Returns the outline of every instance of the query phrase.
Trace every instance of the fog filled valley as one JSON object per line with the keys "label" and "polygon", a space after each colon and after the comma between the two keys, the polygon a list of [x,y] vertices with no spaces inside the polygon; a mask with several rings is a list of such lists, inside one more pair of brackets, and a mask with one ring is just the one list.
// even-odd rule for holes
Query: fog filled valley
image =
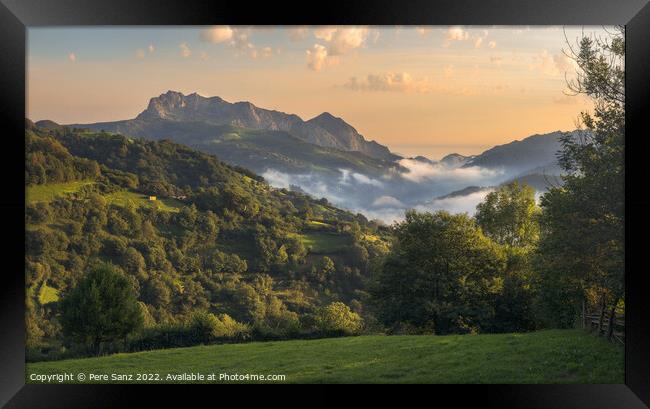
{"label": "fog filled valley", "polygon": [[[531,185],[539,194],[560,183],[561,170],[557,164],[556,155],[560,148],[561,132],[523,137],[522,140],[495,147],[475,156],[465,156],[451,152],[439,160],[419,156],[403,157],[390,151],[389,147],[367,140],[345,121],[326,112],[306,122],[295,115],[259,108],[249,102],[230,103],[218,97],[205,97],[195,94],[186,95],[172,90],[151,99],[147,108],[134,119],[114,122],[69,125],[73,127],[121,133],[128,136],[159,140],[169,139],[215,155],[225,162],[252,170],[274,187],[300,191],[317,199],[324,198],[334,205],[389,224],[403,219],[405,210],[410,209],[425,211],[442,210],[473,213],[476,205],[498,185],[515,180]],[[49,121],[38,121],[41,126],[59,126]]]}

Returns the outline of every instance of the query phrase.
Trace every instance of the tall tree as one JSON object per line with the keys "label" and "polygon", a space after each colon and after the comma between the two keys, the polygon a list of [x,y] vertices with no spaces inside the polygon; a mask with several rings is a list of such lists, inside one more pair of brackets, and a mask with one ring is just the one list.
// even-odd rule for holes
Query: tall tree
{"label": "tall tree", "polygon": [[525,247],[536,243],[539,233],[538,217],[540,210],[535,201],[534,189],[527,185],[513,182],[503,186],[488,194],[483,202],[477,205],[475,217],[478,224],[486,235],[501,244],[512,246]]}
{"label": "tall tree", "polygon": [[419,213],[412,211],[406,213],[405,220],[394,227],[395,241],[371,291],[378,313],[378,317],[384,324],[394,328],[413,327],[442,334],[480,331],[493,315],[491,300],[494,293],[500,291],[502,283],[498,276],[503,269],[505,261],[500,247],[483,235],[472,219],[465,214],[453,215],[443,211],[433,213]]}
{"label": "tall tree", "polygon": [[556,305],[551,310],[552,315],[565,318],[580,309],[580,301],[613,306],[623,297],[624,250],[623,235],[624,207],[624,158],[625,124],[624,52],[625,48],[624,30],[621,26],[606,39],[583,36],[575,46],[569,44],[568,55],[576,62],[576,78],[567,82],[573,94],[585,94],[594,101],[593,113],[583,112],[580,119],[582,129],[577,136],[563,135],[559,162],[566,172],[563,186],[551,189],[541,200],[543,211],[541,240],[539,249],[541,270],[544,274],[542,283],[547,294],[557,296],[547,300],[547,306]]}
{"label": "tall tree", "polygon": [[123,275],[117,272],[110,265],[101,265],[88,273],[61,301],[61,322],[64,334],[77,342],[91,346],[95,352],[99,355],[101,343],[123,339],[141,328],[143,324],[143,316],[132,283]]}
{"label": "tall tree", "polygon": [[539,238],[539,217],[541,210],[536,203],[534,189],[527,185],[514,182],[500,187],[486,196],[485,200],[477,206],[475,217],[479,226],[486,235],[503,246],[507,261],[503,276],[503,290],[495,295],[495,316],[489,331],[496,332],[509,332],[535,329],[537,322],[534,312],[533,303],[536,288],[534,284],[536,278],[531,263],[531,256]]}

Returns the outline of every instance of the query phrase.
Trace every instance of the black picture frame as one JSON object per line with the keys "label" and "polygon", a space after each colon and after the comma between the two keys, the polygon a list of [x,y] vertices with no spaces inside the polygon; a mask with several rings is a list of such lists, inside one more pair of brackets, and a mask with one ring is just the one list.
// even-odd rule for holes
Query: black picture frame
{"label": "black picture frame", "polygon": [[[0,305],[0,404],[10,408],[29,407],[132,407],[135,386],[121,385],[25,385],[24,320],[24,249],[24,184],[23,178],[25,101],[26,27],[45,26],[134,25],[295,24],[450,25],[626,25],[626,218],[626,316],[625,385],[493,385],[459,386],[469,391],[460,391],[458,386],[432,385],[427,393],[441,403],[449,396],[456,407],[478,397],[481,407],[516,408],[591,408],[635,409],[650,406],[650,303],[643,297],[649,288],[643,264],[645,242],[641,238],[650,225],[647,216],[650,206],[645,190],[649,175],[646,158],[650,155],[648,135],[643,126],[648,114],[646,106],[650,93],[650,9],[647,0],[614,1],[610,0],[491,0],[477,1],[461,0],[436,2],[423,0],[330,1],[318,4],[265,2],[253,5],[247,2],[157,1],[37,0],[0,0],[0,112],[2,135],[3,192],[0,196],[5,237]],[[146,393],[150,406],[158,399],[167,399],[168,394],[157,388],[157,393]]]}

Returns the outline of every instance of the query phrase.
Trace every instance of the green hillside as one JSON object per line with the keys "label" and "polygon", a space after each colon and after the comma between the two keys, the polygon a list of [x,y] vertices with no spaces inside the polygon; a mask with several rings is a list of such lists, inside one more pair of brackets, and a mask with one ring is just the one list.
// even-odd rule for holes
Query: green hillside
{"label": "green hillside", "polygon": [[[27,333],[31,360],[87,355],[80,342],[71,348],[61,329],[59,303],[97,264],[106,263],[130,279],[145,320],[145,331],[130,337],[128,350],[168,346],[196,345],[198,340],[185,335],[195,314],[206,312],[231,318],[247,328],[245,339],[272,339],[308,336],[317,330],[313,316],[322,308],[336,302],[357,306],[353,318],[364,313],[360,306],[369,276],[369,263],[387,251],[389,231],[363,218],[298,192],[271,188],[262,178],[247,170],[225,164],[216,157],[169,141],[150,141],[106,133],[60,127],[40,128],[28,122],[26,128],[26,241]],[[104,348],[123,350],[124,343],[105,343]]]}
{"label": "green hillside", "polygon": [[300,173],[317,172],[338,176],[338,169],[343,168],[369,175],[383,175],[390,167],[397,166],[390,161],[371,157],[358,152],[346,151],[310,144],[284,131],[254,130],[230,125],[214,124],[203,121],[172,121],[157,119],[139,119],[92,125],[85,125],[97,131],[104,130],[131,136],[152,139],[168,139],[217,156],[228,163],[235,164],[260,172],[270,168],[286,172]]}
{"label": "green hillside", "polygon": [[28,364],[26,379],[30,383],[30,374],[82,373],[89,374],[116,374],[155,373],[165,382],[166,374],[196,373],[285,375],[287,383],[624,383],[623,372],[624,357],[622,348],[578,330],[549,330],[522,334],[426,336],[365,336],[329,339],[203,346],[115,355],[95,358]]}

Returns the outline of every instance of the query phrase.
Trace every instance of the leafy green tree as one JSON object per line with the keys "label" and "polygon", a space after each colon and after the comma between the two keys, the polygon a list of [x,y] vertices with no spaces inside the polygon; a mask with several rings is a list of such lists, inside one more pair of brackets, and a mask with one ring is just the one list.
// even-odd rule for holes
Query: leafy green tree
{"label": "leafy green tree", "polygon": [[484,234],[500,244],[523,247],[535,244],[539,236],[539,229],[538,218],[540,210],[535,201],[534,189],[527,185],[513,182],[500,187],[495,191],[488,194],[482,203],[477,205],[475,217],[479,226],[483,229]]}
{"label": "leafy green tree", "polygon": [[129,335],[141,329],[143,322],[142,310],[139,305],[131,282],[124,276],[118,273],[109,265],[101,265],[90,271],[61,301],[60,309],[61,313],[60,319],[64,334],[77,342],[91,346],[96,353],[100,352],[101,343],[124,339]]}
{"label": "leafy green tree", "polygon": [[125,270],[130,273],[135,274],[145,269],[146,266],[144,257],[133,247],[128,247],[122,257],[122,265]]}
{"label": "leafy green tree", "polygon": [[327,306],[318,310],[315,315],[315,324],[318,329],[319,330],[326,333],[335,332],[340,332],[346,335],[357,334],[363,329],[363,321],[360,315],[352,311],[348,306],[341,302],[333,302]]}
{"label": "leafy green tree", "polygon": [[453,215],[443,211],[432,213],[420,213],[408,211],[404,221],[395,225],[393,229],[395,241],[370,290],[379,320],[389,327],[395,328],[405,325],[442,334],[476,331],[488,323],[493,314],[490,302],[491,293],[499,290],[499,276],[504,268],[505,258],[500,247],[484,236],[473,220],[465,214]]}
{"label": "leafy green tree", "polygon": [[537,325],[534,311],[535,283],[536,278],[532,264],[532,254],[539,239],[539,220],[541,209],[536,205],[534,190],[528,185],[513,182],[502,186],[487,195],[484,201],[477,205],[476,221],[486,235],[503,246],[507,262],[501,278],[503,285],[501,290],[494,295],[494,316],[488,330],[492,332],[516,332],[534,329]]}
{"label": "leafy green tree", "polygon": [[[576,94],[585,94],[594,101],[593,113],[581,113],[582,130],[576,135],[566,134],[563,138],[559,161],[566,173],[563,179],[563,186],[554,188],[542,197],[541,204],[543,210],[541,239],[538,251],[542,290],[548,296],[541,299],[549,323],[561,326],[571,325],[567,316],[575,317],[589,300],[588,293],[598,293],[597,304],[615,306],[623,296],[624,250],[624,157],[625,121],[624,52],[625,48],[624,29],[620,28],[607,39],[584,36],[575,47],[569,44],[569,55],[575,60],[577,67],[576,79],[569,81],[569,88]],[[554,317],[563,317],[559,323]]]}

